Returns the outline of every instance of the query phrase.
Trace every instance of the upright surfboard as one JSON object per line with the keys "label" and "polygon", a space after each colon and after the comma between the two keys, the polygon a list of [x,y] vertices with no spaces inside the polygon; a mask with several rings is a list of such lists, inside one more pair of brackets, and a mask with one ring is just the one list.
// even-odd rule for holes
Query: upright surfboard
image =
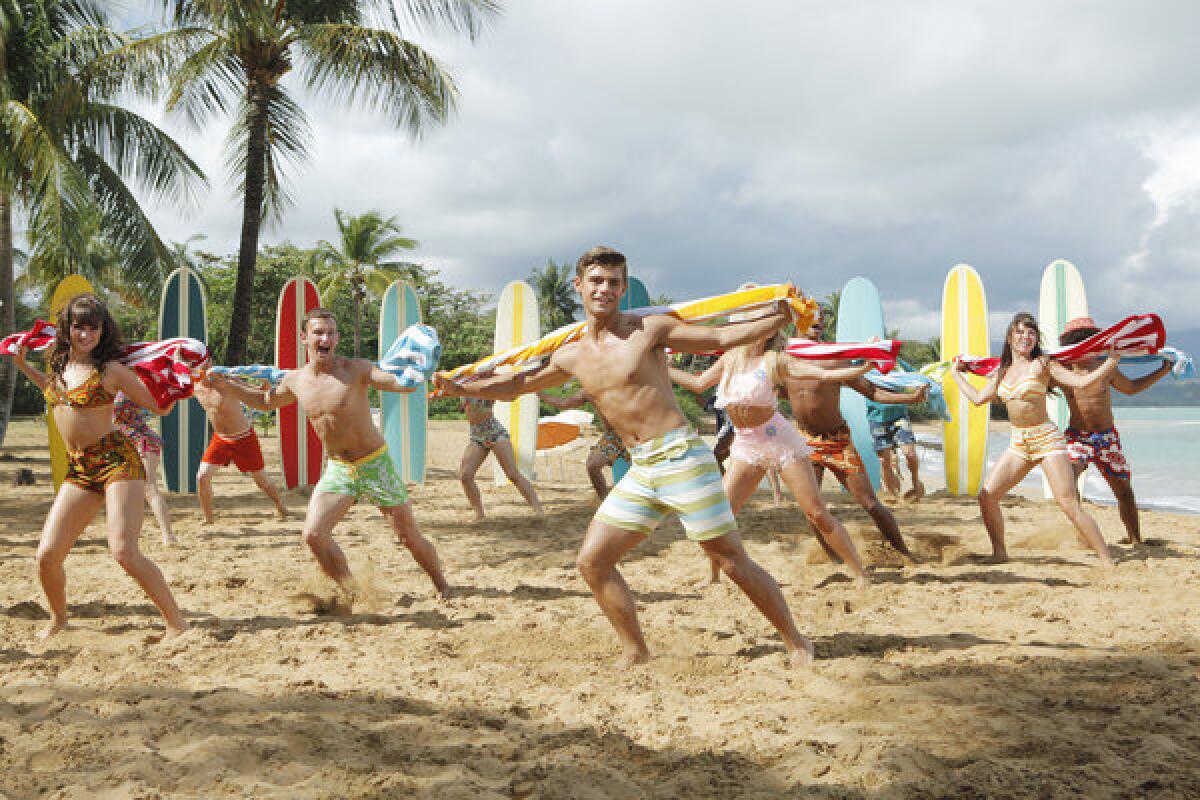
{"label": "upright surfboard", "polygon": [[[523,281],[514,281],[507,284],[501,294],[496,316],[495,353],[533,341],[541,337],[537,298],[532,288]],[[533,480],[539,413],[539,401],[536,394],[524,394],[513,402],[497,402],[494,407],[495,416],[508,430],[519,470],[529,479]],[[493,466],[494,484],[500,486],[508,481],[499,464],[495,462]]]}
{"label": "upright surfboard", "polygon": [[[196,493],[196,474],[209,438],[209,426],[206,413],[197,400],[189,398],[177,402],[169,414],[161,418],[161,431],[163,439],[162,467],[167,488],[170,492],[189,494]],[[197,273],[188,267],[180,267],[171,273],[164,283],[160,300],[159,319],[159,339],[190,337],[204,342],[208,340],[206,297],[202,281]]]}
{"label": "upright surfboard", "polygon": [[[874,337],[882,339],[886,336],[881,299],[877,288],[868,278],[854,277],[846,284],[841,293],[837,311],[836,340],[843,342],[862,342]],[[850,429],[854,446],[863,462],[867,475],[877,489],[880,483],[880,463],[874,449],[867,416],[867,400],[863,395],[853,389],[842,387],[840,397],[840,410]]]}
{"label": "upright surfboard", "polygon": [[[299,402],[279,409],[279,439],[285,487],[290,489],[314,485],[320,477],[324,449]],[[300,334],[305,314],[321,305],[316,285],[307,278],[297,277],[290,280],[281,291],[277,308],[275,361],[278,368],[286,370],[298,369],[307,363],[307,353]]]}
{"label": "upright surfboard", "polygon": [[[620,310],[625,311],[650,305],[650,299],[645,285],[640,279],[631,276],[628,280],[627,289],[619,305]],[[622,458],[615,461],[611,468],[614,484],[622,479],[628,471],[630,464],[628,460]]]}
{"label": "upright surfboard", "polygon": [[[65,479],[67,466],[65,445],[57,428],[52,411],[48,406],[46,410],[46,417],[48,433],[48,441],[51,459],[52,480],[56,490]],[[57,326],[57,315],[64,305],[75,296],[94,291],[90,283],[80,275],[68,275],[57,286],[51,297],[49,312],[49,321]]]}
{"label": "upright surfboard", "polygon": [[[1068,321],[1088,315],[1088,305],[1083,281],[1080,274],[1074,265],[1064,260],[1056,260],[1047,266],[1043,273],[1040,290],[1039,315],[1039,327],[1043,337],[1042,347],[1049,349],[1056,347]],[[1048,393],[1046,398],[1047,410],[1051,420],[1061,430],[1067,426],[1070,414],[1066,400],[1060,392]],[[1043,473],[1043,491],[1046,498],[1053,496],[1049,484]],[[1081,476],[1080,489],[1082,493],[1083,481]]]}
{"label": "upright surfboard", "polygon": [[[422,386],[415,391],[404,394],[381,392],[382,430],[392,458],[405,482],[424,483],[426,468],[426,440],[428,407],[427,395]],[[379,331],[379,359],[383,358],[393,343],[405,329],[422,321],[420,308],[415,289],[409,284],[397,281],[392,283],[384,293],[381,307]]]}
{"label": "upright surfboard", "polygon": [[[955,495],[977,495],[985,472],[989,405],[974,406],[959,390],[951,375],[947,374],[943,382],[944,397],[952,420],[943,423],[943,446],[947,491]],[[942,312],[942,360],[949,360],[958,355],[988,356],[990,351],[987,320],[988,314],[984,288],[976,271],[968,265],[959,264],[949,272],[944,285]],[[974,376],[966,377],[977,388],[982,388],[986,379]]]}

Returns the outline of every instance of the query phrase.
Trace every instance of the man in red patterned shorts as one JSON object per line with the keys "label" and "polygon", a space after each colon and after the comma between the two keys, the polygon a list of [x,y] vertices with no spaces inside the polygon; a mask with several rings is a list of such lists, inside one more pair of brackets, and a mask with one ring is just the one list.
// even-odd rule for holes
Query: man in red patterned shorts
{"label": "man in red patterned shorts", "polygon": [[[1137,506],[1131,483],[1131,473],[1122,449],[1120,437],[1116,429],[1112,410],[1110,387],[1124,394],[1131,395],[1146,390],[1171,370],[1172,364],[1166,361],[1159,369],[1135,380],[1115,370],[1107,381],[1100,381],[1083,390],[1057,386],[1064,394],[1070,409],[1070,422],[1064,433],[1068,446],[1068,453],[1078,477],[1093,463],[1112,490],[1129,537],[1122,542],[1142,543]],[[1076,344],[1100,331],[1091,318],[1083,317],[1068,322],[1060,339],[1062,345]],[[1078,373],[1087,374],[1100,366],[1105,356],[1101,354],[1095,358],[1073,363],[1068,366]]]}
{"label": "man in red patterned shorts", "polygon": [[255,483],[273,502],[280,520],[288,519],[287,510],[277,489],[265,472],[263,458],[259,441],[238,400],[198,381],[193,394],[207,413],[214,432],[197,473],[197,487],[205,526],[214,523],[212,479],[218,468],[234,463],[241,473],[249,473]]}

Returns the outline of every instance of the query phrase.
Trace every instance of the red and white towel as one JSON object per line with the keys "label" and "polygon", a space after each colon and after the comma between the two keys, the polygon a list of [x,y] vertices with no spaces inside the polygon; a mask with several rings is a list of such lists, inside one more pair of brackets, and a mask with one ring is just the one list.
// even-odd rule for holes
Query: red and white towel
{"label": "red and white towel", "polygon": [[886,374],[894,370],[902,342],[899,340],[883,340],[865,343],[839,343],[819,342],[807,339],[795,338],[788,341],[786,352],[794,357],[806,360],[867,360],[875,363],[882,373]]}
{"label": "red and white towel", "polygon": [[[193,372],[205,366],[211,359],[207,346],[198,340],[190,338],[173,338],[167,340],[126,345],[121,348],[117,360],[133,369],[162,408],[172,401],[190,397],[193,392]],[[30,331],[12,334],[0,341],[0,355],[14,355],[22,344],[35,351],[45,350],[53,343],[56,332],[54,326],[39,319]]]}

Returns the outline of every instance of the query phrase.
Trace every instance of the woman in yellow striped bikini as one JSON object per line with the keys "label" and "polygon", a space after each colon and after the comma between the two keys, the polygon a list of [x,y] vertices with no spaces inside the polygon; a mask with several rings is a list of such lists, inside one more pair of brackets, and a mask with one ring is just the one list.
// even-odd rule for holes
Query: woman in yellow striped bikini
{"label": "woman in yellow striped bikini", "polygon": [[998,399],[1006,405],[1013,437],[1008,448],[992,469],[978,500],[993,551],[991,562],[1000,563],[1008,559],[1004,537],[1004,520],[999,501],[1040,463],[1057,503],[1105,566],[1113,565],[1096,522],[1083,509],[1074,488],[1074,477],[1063,434],[1048,417],[1045,398],[1051,379],[1065,387],[1083,388],[1106,378],[1116,368],[1119,358],[1111,352],[1102,367],[1087,375],[1080,375],[1049,359],[1043,354],[1036,320],[1032,315],[1022,312],[1015,315],[1007,330],[1000,365],[981,390],[977,390],[961,375],[967,366],[962,362],[951,373],[963,394],[976,406]]}

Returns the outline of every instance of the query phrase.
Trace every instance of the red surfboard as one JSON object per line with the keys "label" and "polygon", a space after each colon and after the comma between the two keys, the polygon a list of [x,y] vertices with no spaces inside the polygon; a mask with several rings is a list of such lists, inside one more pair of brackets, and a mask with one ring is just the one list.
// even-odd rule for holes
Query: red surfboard
{"label": "red surfboard", "polygon": [[[279,440],[285,487],[291,489],[314,485],[320,477],[324,450],[312,425],[308,421],[301,404],[295,403],[278,410],[279,426]],[[295,277],[285,285],[279,297],[277,312],[275,359],[277,368],[285,370],[298,369],[306,364],[307,356],[304,344],[300,337],[300,327],[307,313],[321,304],[316,284],[305,277]]]}

